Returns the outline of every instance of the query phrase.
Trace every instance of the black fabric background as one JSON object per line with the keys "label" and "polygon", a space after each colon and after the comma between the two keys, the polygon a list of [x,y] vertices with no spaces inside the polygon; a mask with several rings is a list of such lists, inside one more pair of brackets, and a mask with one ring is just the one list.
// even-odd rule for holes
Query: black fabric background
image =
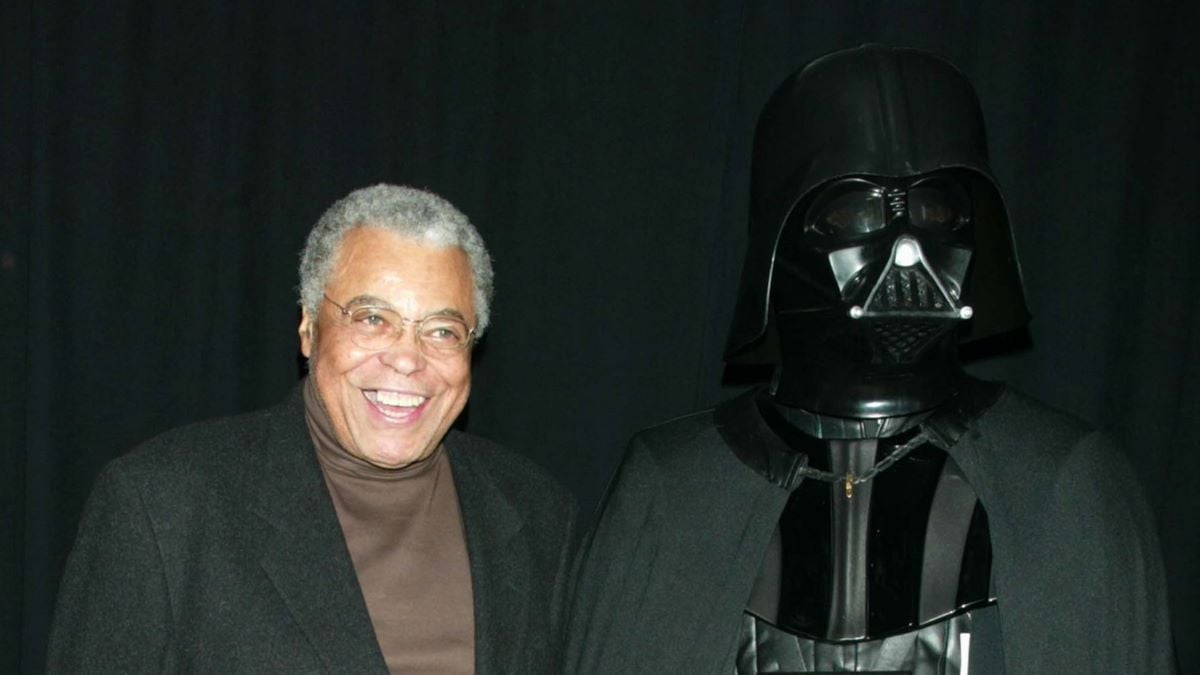
{"label": "black fabric background", "polygon": [[585,510],[593,508],[632,431],[731,397],[739,389],[724,379],[721,355],[744,245],[749,150],[754,117],[775,85],[800,64],[829,50],[875,40],[932,49],[957,63],[976,84],[988,123],[994,167],[1009,205],[1034,318],[1028,345],[977,361],[973,367],[1108,429],[1124,442],[1157,514],[1168,570],[1179,657],[1185,672],[1200,672],[1200,539],[1200,445],[1193,427],[1200,416],[1199,134],[1200,84],[1191,45],[1200,23],[1190,4],[992,2],[555,2],[157,3],[135,0],[96,3],[19,0],[0,5],[0,369],[0,671],[40,671],[58,575],[83,503],[100,465],[155,433],[189,421],[261,407],[279,399],[299,377],[295,264],[304,235],[324,207],[353,188],[385,180],[431,188],[450,199],[475,220],[494,254],[498,276],[493,328],[480,348],[466,427],[528,453],[576,491]]}

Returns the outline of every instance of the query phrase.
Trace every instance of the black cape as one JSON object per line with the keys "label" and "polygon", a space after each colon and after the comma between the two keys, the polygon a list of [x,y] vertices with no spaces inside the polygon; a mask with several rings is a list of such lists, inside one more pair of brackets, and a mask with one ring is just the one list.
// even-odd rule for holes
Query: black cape
{"label": "black cape", "polygon": [[[1110,439],[1075,419],[1007,389],[993,407],[978,417],[949,452],[974,488],[988,513],[1005,664],[1008,672],[1170,673],[1173,665],[1163,569],[1152,518],[1130,466]],[[566,673],[733,673],[739,624],[770,537],[790,494],[743,465],[728,448],[710,410],[669,422],[636,435],[610,488],[580,563],[570,625]],[[753,406],[754,391],[724,405]],[[764,423],[758,430],[757,441],[776,442]]]}

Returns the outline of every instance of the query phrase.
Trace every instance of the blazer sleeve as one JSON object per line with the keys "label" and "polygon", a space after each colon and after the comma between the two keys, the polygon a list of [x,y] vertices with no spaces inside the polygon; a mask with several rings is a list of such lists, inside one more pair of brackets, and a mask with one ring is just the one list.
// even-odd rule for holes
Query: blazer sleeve
{"label": "blazer sleeve", "polygon": [[121,472],[119,463],[108,467],[99,477],[87,504],[59,591],[48,648],[47,673],[160,672],[169,668],[166,658],[171,628],[170,602],[160,552],[152,521],[136,482]]}

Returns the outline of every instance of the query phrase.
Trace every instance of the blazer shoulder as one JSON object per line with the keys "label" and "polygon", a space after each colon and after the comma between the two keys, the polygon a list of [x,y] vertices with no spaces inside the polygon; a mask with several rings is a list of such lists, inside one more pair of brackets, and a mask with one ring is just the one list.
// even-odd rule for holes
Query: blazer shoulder
{"label": "blazer shoulder", "polygon": [[140,483],[151,482],[168,486],[178,486],[199,481],[234,479],[243,472],[247,462],[254,462],[254,452],[263,446],[279,412],[277,407],[237,415],[217,418],[196,422],[171,429],[149,439],[113,460],[105,467],[105,471]]}

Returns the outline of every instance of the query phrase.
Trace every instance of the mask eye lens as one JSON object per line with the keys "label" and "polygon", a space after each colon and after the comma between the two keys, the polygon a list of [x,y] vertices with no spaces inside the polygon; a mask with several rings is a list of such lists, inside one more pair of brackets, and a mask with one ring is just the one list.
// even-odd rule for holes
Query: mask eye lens
{"label": "mask eye lens", "polygon": [[969,221],[969,210],[966,195],[959,189],[952,185],[939,183],[923,184],[909,190],[908,205],[910,222],[917,227],[937,232],[951,232],[960,228]]}
{"label": "mask eye lens", "polygon": [[806,230],[821,235],[850,239],[860,237],[883,229],[887,225],[883,200],[880,194],[873,190],[858,189],[819,201],[811,211]]}
{"label": "mask eye lens", "polygon": [[957,215],[954,208],[950,204],[940,201],[929,200],[920,202],[911,217],[916,221],[927,226],[944,227],[949,225],[957,220]]}

